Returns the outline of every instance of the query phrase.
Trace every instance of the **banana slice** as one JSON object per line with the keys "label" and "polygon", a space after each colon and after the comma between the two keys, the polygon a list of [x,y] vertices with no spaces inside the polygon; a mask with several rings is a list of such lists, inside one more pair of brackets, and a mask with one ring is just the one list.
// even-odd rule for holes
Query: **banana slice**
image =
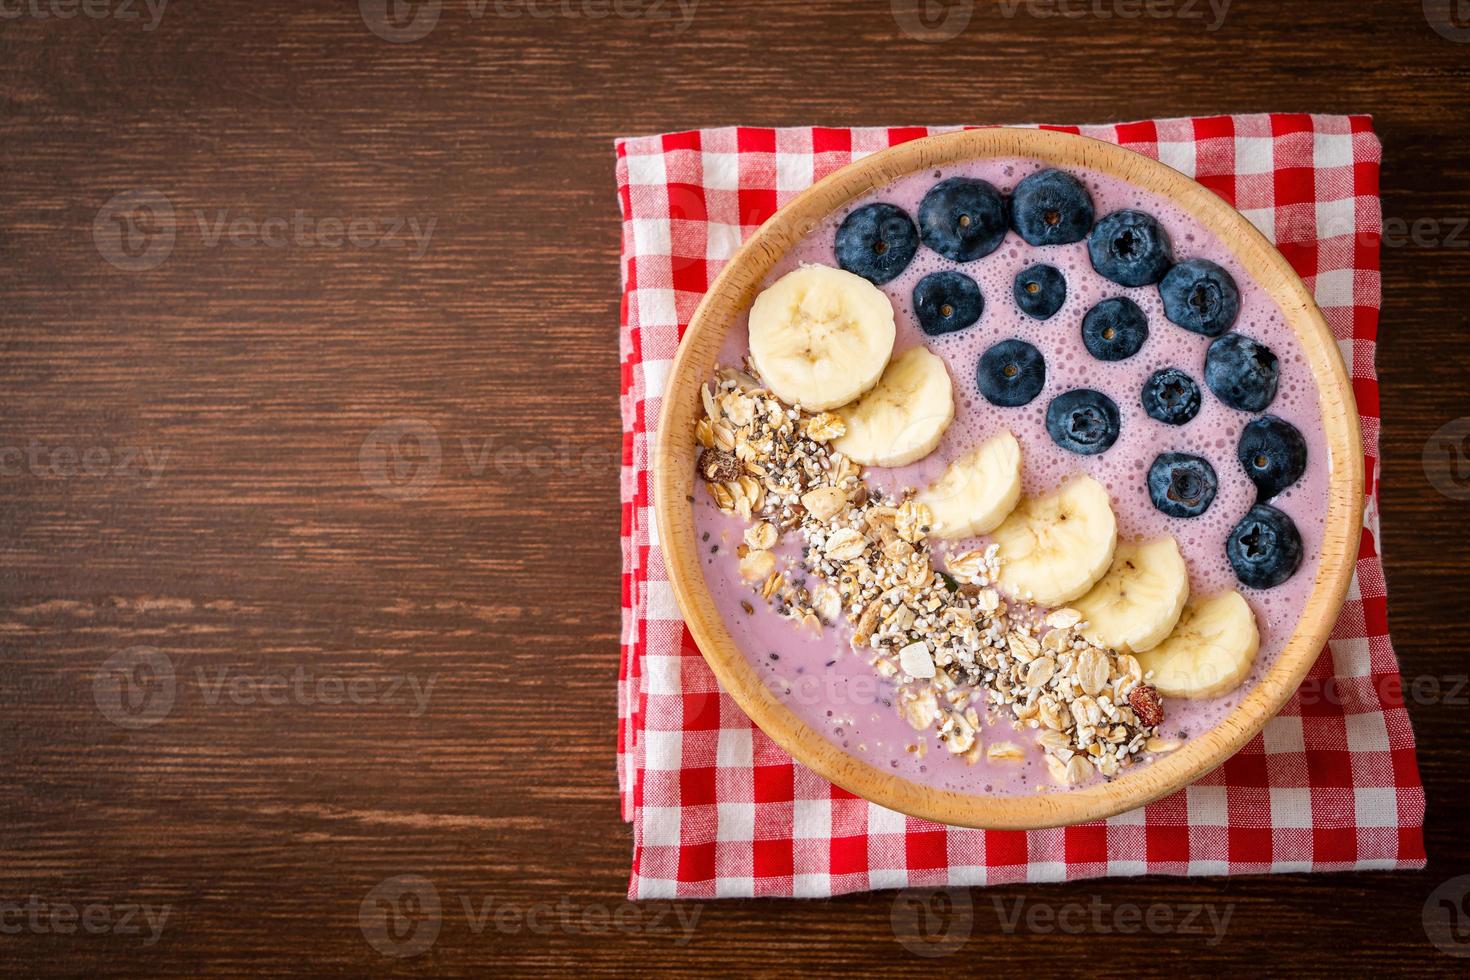
{"label": "banana slice", "polygon": [[894,358],[872,390],[838,412],[846,424],[846,433],[832,442],[832,447],[861,465],[890,467],[905,465],[925,457],[937,447],[954,414],[952,384],[943,360],[921,346],[913,348]]}
{"label": "banana slice", "polygon": [[930,507],[934,517],[929,536],[945,539],[951,539],[989,533],[1007,517],[1019,502],[1021,491],[1021,450],[1018,442],[1010,431],[1003,431],[952,462],[938,481],[918,495],[916,499]]}
{"label": "banana slice", "polygon": [[1226,693],[1237,687],[1249,673],[1259,646],[1259,635],[1252,611],[1242,596],[1233,590],[1187,604],[1173,633],[1155,648],[1136,655],[1143,670],[1153,672],[1152,683],[1162,695],[1193,699],[1212,698]]}
{"label": "banana slice", "polygon": [[749,344],[752,361],[767,386],[782,401],[814,412],[832,409],[852,402],[878,382],[891,355],[895,337],[894,314],[888,296],[867,280],[838,268],[809,264],[787,274],[758,295],[751,307],[749,318]]}
{"label": "banana slice", "polygon": [[1117,541],[1116,524],[1106,489],[1090,476],[1079,476],[1049,496],[1024,500],[992,534],[1002,560],[998,583],[1012,597],[1029,598],[1040,606],[1059,607],[1085,594],[1108,571]]}
{"label": "banana slice", "polygon": [[1092,643],[1126,653],[1138,653],[1152,649],[1164,640],[1177,624],[1189,594],[1187,568],[1174,538],[1168,536],[1146,542],[1129,542],[1118,544],[1109,571],[1087,594],[1071,604],[1088,623],[1083,635]]}

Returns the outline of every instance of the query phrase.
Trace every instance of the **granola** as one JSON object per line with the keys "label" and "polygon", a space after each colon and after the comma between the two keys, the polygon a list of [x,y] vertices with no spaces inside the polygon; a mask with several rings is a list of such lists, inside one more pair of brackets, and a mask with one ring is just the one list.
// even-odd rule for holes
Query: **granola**
{"label": "granola", "polygon": [[[898,710],[914,729],[932,732],[946,749],[969,760],[1016,761],[1025,751],[1010,739],[982,746],[980,732],[1007,724],[1016,732],[1033,732],[1055,781],[1065,786],[1114,775],[1140,755],[1175,747],[1157,738],[1163,703],[1133,656],[1091,645],[1080,633],[1086,624],[1077,609],[1051,609],[1006,599],[993,586],[999,566],[996,547],[935,555],[928,534],[934,515],[909,492],[892,500],[864,483],[860,467],[829,446],[844,430],[842,419],[831,413],[812,415],[784,404],[745,371],[724,369],[701,393],[705,411],[694,432],[702,449],[696,467],[718,508],[752,522],[738,551],[741,578],[780,614],[811,630],[842,624],[852,627],[852,645],[881,674],[898,682]],[[797,535],[801,557],[782,568],[774,550],[786,535]]]}

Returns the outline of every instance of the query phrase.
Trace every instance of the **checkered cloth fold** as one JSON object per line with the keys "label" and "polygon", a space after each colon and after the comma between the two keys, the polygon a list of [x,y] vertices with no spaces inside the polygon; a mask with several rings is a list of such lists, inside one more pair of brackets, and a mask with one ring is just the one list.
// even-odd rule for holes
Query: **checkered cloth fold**
{"label": "checkered cloth fold", "polygon": [[1380,409],[1374,357],[1380,302],[1380,146],[1367,116],[1272,114],[1176,119],[1058,129],[1120,144],[1187,173],[1237,208],[1277,245],[1315,294],[1350,370],[1361,418],[1368,495],[1358,564],[1342,614],[1304,686],[1245,748],[1201,781],[1146,807],[1104,821],[1034,832],[968,830],[911,818],[857,798],[794,763],[721,692],[682,622],[666,574],[654,527],[649,472],[660,402],[677,343],[705,290],[745,236],[812,182],[865,155],[946,128],[723,128],[620,140],[616,147],[616,175],[623,222],[621,355],[623,612],[617,754],[623,813],[634,829],[630,897],[824,896],[865,889],[965,885],[1159,873],[1182,875],[1422,867],[1425,860],[1422,837],[1423,792],[1387,626],[1384,576],[1378,554],[1377,459]]}

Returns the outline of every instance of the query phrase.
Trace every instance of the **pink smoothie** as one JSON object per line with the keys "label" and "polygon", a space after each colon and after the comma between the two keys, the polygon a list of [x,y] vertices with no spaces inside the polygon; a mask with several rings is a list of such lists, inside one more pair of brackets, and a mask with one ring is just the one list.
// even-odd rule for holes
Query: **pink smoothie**
{"label": "pink smoothie", "polygon": [[[1314,582],[1323,536],[1329,474],[1314,380],[1293,334],[1275,303],[1249,277],[1229,249],[1170,202],[1111,176],[1072,168],[1091,193],[1098,217],[1124,207],[1154,214],[1173,239],[1175,258],[1208,258],[1232,272],[1241,292],[1241,311],[1233,329],[1267,344],[1280,358],[1280,390],[1267,411],[1294,424],[1306,438],[1309,456],[1303,478],[1271,502],[1293,518],[1303,538],[1305,558],[1295,576],[1273,590],[1250,590],[1238,583],[1223,551],[1230,530],[1255,501],[1255,489],[1234,456],[1241,428],[1255,416],[1223,406],[1202,383],[1207,339],[1167,321],[1155,286],[1123,288],[1094,273],[1084,243],[1033,248],[1011,232],[997,251],[972,263],[955,264],[923,246],[903,274],[881,287],[896,308],[896,353],[922,343],[946,361],[954,384],[956,415],[938,450],[922,461],[899,469],[866,468],[867,483],[889,490],[926,487],[956,457],[1001,429],[1010,429],[1022,446],[1024,492],[1045,494],[1076,473],[1089,473],[1110,491],[1121,540],[1174,535],[1189,568],[1192,596],[1239,588],[1255,612],[1262,643],[1251,677],[1233,693],[1208,701],[1166,700],[1162,736],[1182,739],[1207,730],[1224,717],[1276,658],[1292,631]],[[893,683],[876,676],[865,655],[853,652],[846,628],[828,627],[819,639],[804,634],[758,599],[738,577],[734,554],[745,524],[718,511],[706,494],[699,494],[695,520],[704,540],[706,581],[735,640],[777,695],[802,719],[841,747],[873,764],[917,782],[966,792],[1003,794],[1055,789],[1030,730],[1014,731],[1007,720],[981,730],[985,744],[1008,739],[1028,748],[1028,761],[969,764],[902,720],[892,705]],[[1097,388],[1115,400],[1121,416],[1121,434],[1112,448],[1097,456],[1078,456],[1055,445],[1044,428],[1045,407],[1056,394],[1077,387]],[[1194,519],[1169,518],[1153,507],[1144,484],[1148,465],[1163,451],[1184,451],[1208,458],[1219,476],[1219,493],[1206,513]],[[1036,346],[1047,360],[1046,386],[1030,405],[996,408],[977,393],[974,377],[979,356],[993,343],[1016,336]],[[979,283],[986,305],[978,324],[939,338],[925,337],[913,317],[911,292],[919,278],[939,269],[959,269]],[[1132,298],[1148,315],[1150,335],[1139,353],[1121,362],[1101,363],[1085,351],[1079,331],[1083,314],[1100,299],[1121,295]],[[1024,158],[980,161],[905,177],[850,207],[885,200],[916,216],[921,198],[939,179],[957,176],[983,177],[1005,193],[1042,165]],[[1169,365],[1180,368],[1201,384],[1202,410],[1184,426],[1170,426],[1147,417],[1138,395],[1148,375]],[[1019,311],[1010,293],[1016,273],[1037,261],[1055,266],[1067,277],[1067,302],[1051,319],[1037,322]],[[772,270],[767,285],[804,263],[836,265],[832,242],[847,208],[813,231]],[[748,348],[743,320],[727,337],[720,364],[740,365]],[[985,542],[982,538],[949,546],[955,553]],[[794,556],[795,540],[781,543]]]}

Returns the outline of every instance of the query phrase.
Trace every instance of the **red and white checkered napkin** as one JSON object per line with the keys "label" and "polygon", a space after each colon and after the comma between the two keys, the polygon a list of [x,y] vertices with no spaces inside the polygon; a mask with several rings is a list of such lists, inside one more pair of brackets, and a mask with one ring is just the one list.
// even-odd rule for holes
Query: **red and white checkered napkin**
{"label": "red and white checkered napkin", "polygon": [[890,146],[943,130],[926,128],[728,128],[621,140],[617,145],[617,180],[622,213],[623,625],[618,754],[623,811],[634,831],[631,897],[824,896],[864,889],[1062,880],[1105,875],[1241,873],[1421,867],[1425,860],[1422,837],[1423,792],[1387,626],[1384,578],[1376,546],[1379,400],[1373,357],[1379,316],[1380,148],[1368,117],[1272,114],[1061,128],[1126,146],[1187,173],[1235,206],[1274,242],[1314,292],[1349,364],[1361,417],[1369,497],[1357,569],[1340,619],[1301,692],[1239,754],[1192,786],[1139,810],[1100,822],[1036,832],[981,831],[946,827],[868,804],[792,762],[719,688],[679,617],[654,531],[648,472],[660,402],[679,337],[712,279],[744,238],[798,192],[844,164]]}

